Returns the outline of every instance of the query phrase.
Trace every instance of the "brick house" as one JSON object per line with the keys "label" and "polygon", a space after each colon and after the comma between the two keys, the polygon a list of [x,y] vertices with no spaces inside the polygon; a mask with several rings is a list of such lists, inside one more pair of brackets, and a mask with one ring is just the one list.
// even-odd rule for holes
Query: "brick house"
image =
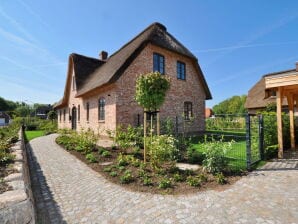
{"label": "brick house", "polygon": [[188,121],[192,117],[188,130],[192,132],[204,131],[205,127],[205,100],[211,99],[211,94],[196,57],[167,31],[165,26],[158,23],[154,23],[148,27],[125,45],[109,57],[106,51],[101,52],[98,59],[88,57],[73,53],[69,57],[67,76],[63,98],[55,106],[58,116],[58,128],[86,129],[90,128],[102,135],[106,135],[106,130],[114,130],[120,124],[130,124],[134,126],[142,123],[143,115],[143,109],[139,107],[134,99],[136,80],[139,75],[148,73],[154,71],[158,71],[163,74],[170,77],[171,86],[167,94],[165,102],[160,109],[160,116],[161,120],[169,116],[174,121],[178,118],[180,123],[182,119]]}

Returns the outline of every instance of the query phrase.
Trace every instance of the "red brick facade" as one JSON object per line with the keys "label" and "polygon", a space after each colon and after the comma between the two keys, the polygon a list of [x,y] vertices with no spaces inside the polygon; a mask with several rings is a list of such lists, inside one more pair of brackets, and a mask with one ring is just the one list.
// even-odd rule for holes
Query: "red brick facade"
{"label": "red brick facade", "polygon": [[[185,123],[189,123],[187,131],[194,132],[203,131],[205,128],[204,115],[205,117],[205,103],[206,95],[197,70],[192,59],[182,55],[151,44],[148,44],[133,61],[123,73],[119,79],[114,83],[98,90],[91,95],[77,98],[75,97],[76,91],[71,83],[69,98],[67,107],[58,109],[58,128],[71,128],[71,121],[69,118],[69,111],[76,106],[77,126],[77,130],[90,128],[101,135],[106,135],[106,130],[115,130],[116,126],[122,124],[128,124],[137,125],[138,121],[138,114],[140,123],[142,123],[143,115],[142,108],[138,106],[134,99],[136,80],[139,75],[148,73],[153,71],[153,53],[158,53],[164,56],[165,60],[165,75],[170,77],[171,88],[167,93],[165,102],[160,109],[160,114],[161,120],[169,116],[174,122],[177,115],[179,118],[179,127],[182,132],[183,125],[181,123],[184,111],[184,102],[191,102],[194,121]],[[186,80],[177,79],[177,70],[176,72],[177,60],[186,64]],[[105,121],[98,120],[98,102],[100,98],[105,98]],[[87,121],[87,115],[86,106],[89,102],[89,121]],[[78,119],[78,107],[80,107],[80,119]],[[66,111],[65,120],[63,114],[64,109]],[[73,79],[68,79],[72,82]]]}

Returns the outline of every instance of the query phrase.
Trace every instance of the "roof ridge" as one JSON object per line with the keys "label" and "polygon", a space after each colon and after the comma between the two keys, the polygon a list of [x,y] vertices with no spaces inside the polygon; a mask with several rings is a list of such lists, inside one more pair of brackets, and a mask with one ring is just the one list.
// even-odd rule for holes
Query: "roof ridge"
{"label": "roof ridge", "polygon": [[111,57],[112,57],[124,48],[131,43],[136,39],[142,35],[147,31],[152,28],[157,27],[161,29],[166,32],[167,32],[167,27],[162,24],[158,22],[155,22],[151,24],[136,36],[134,37],[120,48],[112,54],[110,56],[108,59]]}
{"label": "roof ridge", "polygon": [[268,73],[264,75],[262,76],[265,77],[278,74],[285,73],[293,71],[296,71],[296,69],[289,69],[287,70],[283,70],[278,72]]}
{"label": "roof ridge", "polygon": [[74,53],[74,52],[69,55],[72,56],[78,57],[76,56],[82,57],[88,59],[99,61],[100,62],[101,61],[103,61],[97,58],[92,57],[83,55],[82,54]]}

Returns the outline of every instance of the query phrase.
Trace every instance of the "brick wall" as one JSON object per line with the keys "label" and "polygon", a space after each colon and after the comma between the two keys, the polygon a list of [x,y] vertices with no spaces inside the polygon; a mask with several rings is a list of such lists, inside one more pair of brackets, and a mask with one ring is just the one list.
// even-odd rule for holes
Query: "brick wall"
{"label": "brick wall", "polygon": [[[194,121],[187,130],[190,131],[201,131],[205,129],[204,112],[205,114],[205,93],[202,85],[199,80],[197,72],[192,61],[188,58],[156,46],[149,43],[146,47],[128,68],[116,83],[118,91],[117,110],[117,124],[136,124],[137,118],[137,114],[141,115],[140,119],[142,123],[143,118],[142,113],[142,108],[138,106],[134,99],[136,78],[141,74],[152,72],[153,66],[153,53],[159,53],[165,57],[165,74],[171,78],[171,87],[167,94],[165,102],[160,109],[161,120],[167,117],[174,119],[177,115],[179,118],[180,127],[182,128],[181,122],[184,109],[184,101],[191,101],[193,106]],[[177,79],[176,64],[178,60],[186,64],[186,80],[181,80]]]}

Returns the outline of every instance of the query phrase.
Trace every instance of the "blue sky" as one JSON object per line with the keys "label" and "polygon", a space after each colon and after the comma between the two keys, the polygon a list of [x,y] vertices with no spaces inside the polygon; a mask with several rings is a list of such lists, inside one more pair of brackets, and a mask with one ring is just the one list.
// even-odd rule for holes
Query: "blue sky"
{"label": "blue sky", "polygon": [[196,55],[198,59],[214,99],[207,101],[207,106],[212,106],[225,99],[234,95],[247,94],[248,90],[266,73],[289,69],[293,69],[298,58],[298,1],[292,0],[284,1],[280,0],[220,1],[189,0],[185,1],[165,0],[153,0],[149,1],[137,0],[115,1],[83,0],[53,0],[49,1],[31,0],[16,0],[10,1],[0,0],[0,96],[15,101],[25,101],[37,103],[53,103],[59,100],[63,94],[66,76],[68,55],[73,52],[97,58],[100,51],[105,50],[111,54],[152,23],[158,21],[165,25],[168,31]]}

